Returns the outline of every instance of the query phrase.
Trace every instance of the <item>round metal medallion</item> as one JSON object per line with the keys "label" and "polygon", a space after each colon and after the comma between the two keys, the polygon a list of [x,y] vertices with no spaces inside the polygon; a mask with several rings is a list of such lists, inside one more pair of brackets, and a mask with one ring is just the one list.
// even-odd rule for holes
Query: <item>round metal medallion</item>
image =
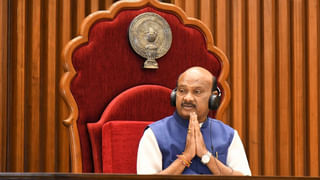
{"label": "round metal medallion", "polygon": [[130,25],[129,30],[129,37],[130,43],[135,52],[141,56],[148,59],[144,63],[144,68],[156,69],[158,68],[158,64],[155,59],[159,58],[163,56],[167,53],[171,46],[172,39],[172,35],[170,27],[166,20],[158,14],[150,12],[145,13],[141,14],[134,18]]}

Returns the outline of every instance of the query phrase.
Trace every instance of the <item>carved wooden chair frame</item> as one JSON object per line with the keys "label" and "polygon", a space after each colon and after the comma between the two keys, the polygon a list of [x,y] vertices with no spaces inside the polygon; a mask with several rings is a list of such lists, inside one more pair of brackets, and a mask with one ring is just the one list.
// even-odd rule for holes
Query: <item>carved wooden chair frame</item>
{"label": "carved wooden chair frame", "polygon": [[89,30],[94,23],[100,19],[113,19],[118,12],[123,9],[137,8],[145,6],[149,4],[157,8],[173,13],[186,25],[191,25],[196,27],[202,31],[206,39],[207,46],[207,50],[215,54],[221,62],[221,72],[218,81],[223,91],[223,99],[219,108],[217,111],[216,118],[220,120],[230,101],[230,89],[227,80],[229,72],[229,63],[227,58],[223,52],[214,45],[213,37],[209,29],[204,23],[197,19],[189,17],[186,14],[182,9],[175,5],[167,3],[162,3],[155,0],[142,0],[133,2],[123,1],[119,1],[115,3],[107,10],[94,12],[84,19],[80,28],[79,35],[67,43],[62,53],[62,59],[64,66],[65,73],[63,75],[60,82],[60,92],[64,99],[70,112],[70,113],[67,119],[63,120],[63,124],[68,127],[69,132],[71,156],[72,172],[82,172],[82,159],[80,146],[80,142],[77,125],[77,121],[79,116],[79,112],[77,104],[70,90],[70,85],[77,72],[75,70],[72,63],[72,53],[78,46],[88,41]]}

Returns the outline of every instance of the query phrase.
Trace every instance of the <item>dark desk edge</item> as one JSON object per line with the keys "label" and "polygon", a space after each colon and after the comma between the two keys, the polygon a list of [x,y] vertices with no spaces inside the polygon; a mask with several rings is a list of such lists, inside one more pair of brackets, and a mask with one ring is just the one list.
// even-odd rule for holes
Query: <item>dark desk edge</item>
{"label": "dark desk edge", "polygon": [[320,177],[311,177],[305,176],[301,177],[289,176],[290,177],[282,176],[224,176],[202,175],[146,175],[124,174],[113,174],[91,173],[0,173],[0,179],[8,179],[12,180],[17,179],[29,180],[33,179],[62,180],[68,180],[75,179],[84,180],[88,179],[93,180],[101,180],[99,179],[111,180],[115,179],[120,180],[145,180],[149,179],[156,180],[162,180],[166,179],[173,180],[248,180],[256,180],[254,179],[261,180],[289,180],[316,179],[320,179]]}

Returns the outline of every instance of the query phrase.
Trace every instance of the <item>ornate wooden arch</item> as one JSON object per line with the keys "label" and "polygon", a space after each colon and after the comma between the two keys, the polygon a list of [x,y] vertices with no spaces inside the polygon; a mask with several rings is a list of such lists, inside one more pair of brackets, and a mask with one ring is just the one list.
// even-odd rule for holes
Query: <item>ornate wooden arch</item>
{"label": "ornate wooden arch", "polygon": [[80,144],[80,140],[77,125],[77,121],[79,117],[79,110],[76,102],[70,90],[70,86],[71,82],[75,76],[76,72],[72,64],[72,54],[75,49],[88,41],[88,36],[90,28],[92,27],[94,23],[101,19],[114,19],[114,18],[118,12],[124,9],[135,9],[149,5],[162,10],[175,14],[184,24],[196,27],[202,32],[206,39],[207,47],[208,51],[211,52],[217,56],[221,62],[221,72],[219,76],[218,81],[221,86],[223,93],[223,99],[216,115],[217,119],[221,119],[224,112],[230,101],[230,89],[226,79],[227,79],[229,72],[229,63],[227,58],[223,52],[214,45],[213,37],[208,27],[199,20],[194,18],[188,17],[182,9],[172,4],[162,3],[156,0],[142,0],[140,1],[119,1],[111,6],[109,10],[95,12],[86,17],[80,28],[79,36],[78,36],[67,43],[62,53],[62,58],[65,72],[60,81],[60,92],[66,102],[69,109],[70,113],[67,119],[63,120],[64,125],[68,127],[69,132],[71,156],[72,172],[82,172],[82,158]]}

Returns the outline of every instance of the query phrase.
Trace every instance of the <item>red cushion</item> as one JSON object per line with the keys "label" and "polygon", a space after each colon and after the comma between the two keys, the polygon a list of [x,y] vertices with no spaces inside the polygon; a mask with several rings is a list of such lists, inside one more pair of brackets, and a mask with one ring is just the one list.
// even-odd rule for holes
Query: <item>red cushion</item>
{"label": "red cushion", "polygon": [[102,127],[107,121],[121,120],[125,119],[135,121],[148,121],[150,122],[158,120],[170,115],[174,112],[174,107],[170,107],[170,97],[171,89],[164,87],[156,85],[143,85],[131,88],[125,91],[112,100],[112,101],[105,110],[99,121],[96,123],[88,123],[87,125],[90,137],[95,172],[102,172],[102,157],[101,153],[102,145]]}
{"label": "red cushion", "polygon": [[150,121],[111,121],[103,124],[102,137],[102,147],[103,169],[103,173],[136,173],[136,165],[137,151],[140,139],[142,137],[144,130],[147,125],[151,123]]}

